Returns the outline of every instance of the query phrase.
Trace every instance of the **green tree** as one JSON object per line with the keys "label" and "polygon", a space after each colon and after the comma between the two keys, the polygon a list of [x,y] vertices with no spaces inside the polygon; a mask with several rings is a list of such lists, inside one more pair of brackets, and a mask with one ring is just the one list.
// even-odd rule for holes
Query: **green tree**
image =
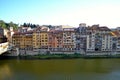
{"label": "green tree", "polygon": [[2,20],[0,20],[0,27],[4,28],[8,28],[7,27],[4,21]]}
{"label": "green tree", "polygon": [[17,29],[18,28],[18,24],[12,23],[14,22],[7,23],[2,20],[0,20],[0,27],[7,29],[10,29],[8,28],[13,27],[13,29]]}
{"label": "green tree", "polygon": [[13,27],[14,30],[18,28],[18,24],[16,24],[12,22],[10,22],[9,25],[9,27]]}

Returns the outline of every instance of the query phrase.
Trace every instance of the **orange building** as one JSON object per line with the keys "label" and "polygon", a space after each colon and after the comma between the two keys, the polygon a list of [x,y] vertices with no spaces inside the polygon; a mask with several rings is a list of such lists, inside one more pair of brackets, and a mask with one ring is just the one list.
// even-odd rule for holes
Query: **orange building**
{"label": "orange building", "polygon": [[52,51],[62,51],[63,47],[63,32],[59,30],[51,30],[53,31],[49,31],[49,50]]}

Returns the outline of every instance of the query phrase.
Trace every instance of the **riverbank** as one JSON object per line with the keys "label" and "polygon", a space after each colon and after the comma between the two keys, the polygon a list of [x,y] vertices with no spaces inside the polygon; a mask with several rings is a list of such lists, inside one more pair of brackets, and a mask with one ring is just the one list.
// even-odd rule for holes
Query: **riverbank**
{"label": "riverbank", "polygon": [[27,60],[38,59],[42,60],[49,59],[77,59],[81,58],[86,59],[101,59],[106,58],[104,59],[111,58],[120,58],[120,55],[116,54],[118,55],[90,55],[76,54],[39,54],[37,55],[26,55],[22,56],[24,55],[20,56],[22,55],[16,56],[0,56],[0,59],[29,59]]}
{"label": "riverbank", "polygon": [[102,58],[100,59],[105,58],[120,58],[120,55],[89,55],[75,54],[50,54],[46,55],[39,55],[29,56],[31,55],[25,56],[20,56],[19,55],[20,59],[25,59],[23,58],[30,59],[76,59],[80,58],[87,59],[94,59],[94,58],[98,59]]}

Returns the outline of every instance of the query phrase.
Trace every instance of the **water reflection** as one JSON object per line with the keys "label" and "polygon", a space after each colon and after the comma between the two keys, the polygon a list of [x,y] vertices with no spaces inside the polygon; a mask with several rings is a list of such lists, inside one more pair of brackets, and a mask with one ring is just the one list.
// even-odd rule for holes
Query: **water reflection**
{"label": "water reflection", "polygon": [[4,65],[0,65],[0,80],[7,76],[9,79],[7,80],[24,80],[22,79],[29,80],[62,80],[90,80],[88,79],[95,80],[118,80],[120,77],[120,59],[72,59],[70,60],[18,60],[8,60]]}
{"label": "water reflection", "polygon": [[88,72],[93,73],[107,73],[112,72],[112,70],[117,68],[116,65],[119,66],[120,66],[120,65],[116,64],[118,62],[114,62],[111,60],[107,60],[109,59],[104,60],[100,59],[101,60],[97,59],[88,60],[84,60],[80,59],[82,60],[34,60],[32,61],[28,60],[24,61],[22,60],[18,63],[13,65],[17,66],[14,68],[18,68],[15,70],[21,71],[25,71],[34,73],[38,73],[42,75],[44,74],[47,75],[45,74],[56,73],[68,74],[79,73],[90,73]]}
{"label": "water reflection", "polygon": [[5,65],[0,65],[0,80],[9,79],[12,75],[10,68],[7,64],[3,64]]}

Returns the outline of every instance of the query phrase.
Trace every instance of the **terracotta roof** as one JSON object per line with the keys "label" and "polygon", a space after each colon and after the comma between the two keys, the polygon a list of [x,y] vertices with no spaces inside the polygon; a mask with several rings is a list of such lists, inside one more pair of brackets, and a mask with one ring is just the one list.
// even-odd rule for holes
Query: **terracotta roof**
{"label": "terracotta roof", "polygon": [[21,32],[14,32],[14,36],[15,35],[23,34]]}
{"label": "terracotta roof", "polygon": [[102,31],[111,31],[108,27],[104,26],[99,28],[101,32]]}
{"label": "terracotta roof", "polygon": [[35,32],[38,30],[41,30],[41,27],[37,27],[37,28],[32,31]]}
{"label": "terracotta roof", "polygon": [[117,31],[113,31],[111,32],[113,36],[117,37],[120,36],[120,33]]}
{"label": "terracotta roof", "polygon": [[74,32],[76,29],[77,28],[63,28],[63,32]]}
{"label": "terracotta roof", "polygon": [[59,32],[63,30],[61,30],[51,30],[48,32]]}
{"label": "terracotta roof", "polygon": [[98,25],[94,25],[90,27],[87,27],[87,30],[99,30],[100,27]]}
{"label": "terracotta roof", "polygon": [[33,30],[28,31],[23,33],[21,32],[15,32],[14,35],[19,35],[22,34],[20,35],[28,34],[32,34],[33,32]]}

